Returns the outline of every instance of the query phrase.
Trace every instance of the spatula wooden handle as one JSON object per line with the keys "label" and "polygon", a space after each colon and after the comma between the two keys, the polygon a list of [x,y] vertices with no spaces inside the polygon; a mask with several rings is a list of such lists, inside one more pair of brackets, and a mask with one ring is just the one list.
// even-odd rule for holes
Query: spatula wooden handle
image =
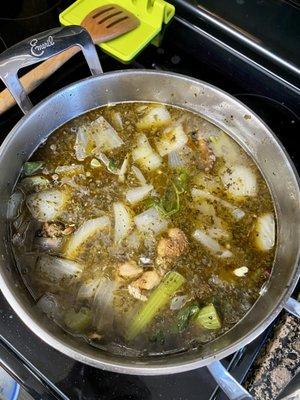
{"label": "spatula wooden handle", "polygon": [[[23,76],[22,76],[20,80],[25,90],[28,94],[34,90],[37,87],[58,69],[74,55],[80,51],[80,48],[77,46],[69,49],[59,54],[44,62],[37,67],[33,69]],[[7,88],[0,93],[0,115],[6,111],[16,104],[14,99]]]}

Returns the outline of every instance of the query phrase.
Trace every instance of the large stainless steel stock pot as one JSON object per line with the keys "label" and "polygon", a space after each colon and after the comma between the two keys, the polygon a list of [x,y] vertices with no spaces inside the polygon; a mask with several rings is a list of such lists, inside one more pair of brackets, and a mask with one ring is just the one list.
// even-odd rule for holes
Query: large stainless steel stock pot
{"label": "large stainless steel stock pot", "polygon": [[[295,314],[299,313],[299,305],[290,296],[299,277],[300,205],[299,179],[292,162],[279,141],[264,122],[248,108],[230,95],[204,82],[178,74],[148,70],[131,70],[103,73],[94,47],[87,32],[82,28],[73,26],[48,31],[17,44],[0,55],[0,76],[25,114],[4,141],[0,149],[1,237],[0,250],[0,283],[2,291],[15,312],[32,331],[51,346],[75,359],[99,368],[131,374],[157,375],[175,373],[209,365],[211,372],[222,372],[218,363],[210,364],[234,352],[257,337],[274,319],[284,307],[291,309]],[[277,249],[273,272],[263,292],[252,308],[242,320],[227,333],[196,351],[152,358],[128,358],[103,352],[67,334],[44,316],[34,305],[34,301],[25,287],[14,262],[8,236],[7,209],[8,201],[21,170],[22,165],[48,136],[60,126],[73,118],[90,110],[109,103],[140,100],[163,102],[183,107],[198,113],[225,131],[237,140],[256,162],[268,183],[273,197],[277,216]],[[93,76],[72,84],[50,96],[33,108],[17,77],[17,69],[46,59],[74,45],[81,46]]]}

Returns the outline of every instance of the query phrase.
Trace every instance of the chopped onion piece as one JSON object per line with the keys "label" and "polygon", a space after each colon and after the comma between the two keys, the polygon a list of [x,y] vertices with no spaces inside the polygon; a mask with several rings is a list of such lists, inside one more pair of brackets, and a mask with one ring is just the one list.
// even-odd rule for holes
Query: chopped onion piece
{"label": "chopped onion piece", "polygon": [[35,237],[33,244],[35,249],[38,251],[44,252],[51,251],[58,251],[60,248],[62,244],[62,238],[58,237],[52,237],[54,238],[46,237]]}
{"label": "chopped onion piece", "polygon": [[77,299],[80,300],[88,300],[93,301],[97,289],[100,282],[100,279],[94,279],[83,283],[80,287],[77,294]]}
{"label": "chopped onion piece", "polygon": [[145,234],[154,233],[154,234],[158,234],[168,229],[168,221],[160,216],[159,212],[153,206],[142,213],[138,215],[134,218],[135,223],[139,231]]}
{"label": "chopped onion piece", "polygon": [[86,128],[82,126],[78,128],[74,147],[75,153],[77,160],[82,161],[87,157],[90,155],[91,143],[91,138],[89,133]]}
{"label": "chopped onion piece", "polygon": [[76,262],[53,256],[47,255],[42,255],[38,258],[36,266],[38,271],[43,275],[47,277],[51,282],[58,283],[61,279],[68,278],[77,278],[81,275],[83,268],[81,265]]}
{"label": "chopped onion piece", "polygon": [[272,213],[267,213],[258,217],[254,227],[255,237],[255,244],[258,249],[262,251],[268,251],[274,247],[275,241],[275,222],[274,217]]}
{"label": "chopped onion piece", "polygon": [[174,169],[179,168],[181,168],[185,166],[185,164],[179,154],[178,151],[174,150],[175,151],[171,151],[168,155],[168,163],[170,167]]}
{"label": "chopped onion piece", "polygon": [[144,116],[140,119],[136,125],[138,129],[146,129],[152,127],[159,127],[166,124],[171,121],[171,117],[168,111],[165,107],[161,105],[156,105],[158,106],[151,107]]}
{"label": "chopped onion piece", "polygon": [[96,119],[96,120],[92,122],[89,128],[89,132],[90,131],[96,147],[93,151],[94,154],[99,157],[99,153],[114,149],[119,147],[124,144],[123,140],[119,136],[115,129],[101,116]]}
{"label": "chopped onion piece", "polygon": [[123,126],[122,117],[120,112],[113,112],[112,115],[112,122],[116,129],[123,130]]}
{"label": "chopped onion piece", "polygon": [[127,201],[133,204],[137,203],[145,199],[150,193],[153,189],[153,186],[151,185],[145,185],[143,186],[128,190],[126,193],[126,197]]}
{"label": "chopped onion piece", "polygon": [[42,311],[47,315],[51,317],[55,317],[58,316],[59,312],[59,305],[56,296],[51,293],[45,293],[38,301],[36,305]]}
{"label": "chopped onion piece", "polygon": [[63,209],[66,204],[68,197],[64,191],[54,190],[47,190],[32,194],[27,197],[26,203],[33,217],[38,220],[44,222],[49,221],[53,221],[59,216]]}
{"label": "chopped onion piece", "polygon": [[114,203],[113,206],[115,223],[114,242],[117,244],[121,243],[123,239],[125,239],[128,235],[132,227],[133,222],[131,214],[127,208],[124,204],[119,202],[120,203]]}
{"label": "chopped onion piece", "polygon": [[129,294],[135,298],[136,299],[144,302],[147,301],[147,297],[145,295],[141,294],[141,290],[138,288],[131,285],[128,285],[128,290]]}
{"label": "chopped onion piece", "polygon": [[220,227],[213,226],[211,227],[210,227],[206,230],[209,236],[213,238],[214,239],[230,239],[230,235],[229,232],[224,229]]}
{"label": "chopped onion piece", "polygon": [[213,202],[214,201],[218,202],[224,207],[229,209],[234,218],[238,220],[244,217],[245,216],[245,212],[239,208],[224,200],[204,190],[199,189],[195,188],[192,188],[191,193],[193,198],[196,199],[205,199]]}
{"label": "chopped onion piece", "polygon": [[71,236],[69,240],[66,245],[64,253],[65,257],[70,258],[75,258],[82,249],[82,247],[86,241],[96,234],[97,232],[105,230],[110,228],[110,220],[108,216],[103,216],[97,218],[91,219],[84,222]]}
{"label": "chopped onion piece", "polygon": [[112,169],[111,166],[111,160],[103,153],[99,152],[97,156],[103,163],[110,172],[116,175],[119,175],[120,171],[117,169]]}
{"label": "chopped onion piece", "polygon": [[162,160],[160,156],[156,153],[155,153],[150,144],[146,136],[147,135],[142,134],[138,136],[137,140],[137,144],[132,153],[133,160],[139,163],[144,169],[149,170],[154,170],[158,168],[161,164]]}
{"label": "chopped onion piece", "polygon": [[240,149],[237,143],[224,132],[220,130],[219,134],[210,137],[210,145],[212,149],[215,156],[217,157],[221,157],[224,159],[225,163],[231,165],[239,162],[243,156],[243,154]]}
{"label": "chopped onion piece", "polygon": [[55,173],[57,174],[66,175],[78,175],[84,173],[84,169],[83,165],[62,165],[64,166],[59,166],[55,169]]}
{"label": "chopped onion piece", "polygon": [[141,239],[137,231],[138,230],[134,230],[127,238],[126,243],[128,247],[134,249],[134,250],[138,250],[141,244]]}
{"label": "chopped onion piece", "polygon": [[156,169],[159,168],[162,162],[161,157],[156,153],[152,153],[151,155],[144,160],[141,164],[144,168],[145,169],[151,171]]}
{"label": "chopped onion piece", "polygon": [[132,168],[132,170],[140,184],[141,184],[142,186],[147,184],[146,180],[144,176],[139,168],[133,165]]}
{"label": "chopped onion piece", "polygon": [[242,266],[242,267],[237,268],[233,271],[234,275],[238,276],[239,277],[243,277],[247,274],[249,270],[246,266]]}
{"label": "chopped onion piece", "polygon": [[24,199],[24,195],[19,191],[15,191],[10,197],[7,207],[7,218],[9,219],[13,219],[17,217],[18,217],[21,205]]}
{"label": "chopped onion piece", "polygon": [[114,294],[115,289],[116,290],[117,286],[116,282],[112,281],[107,278],[102,278],[99,283],[95,295],[93,305],[93,314],[94,324],[97,329],[101,331],[111,328],[114,318],[113,306]]}
{"label": "chopped onion piece", "polygon": [[219,244],[216,240],[212,238],[202,230],[198,229],[193,233],[193,237],[198,241],[204,246],[208,248],[211,252],[218,256],[222,258],[227,258],[232,256],[232,252],[228,250]]}
{"label": "chopped onion piece", "polygon": [[170,305],[170,310],[178,310],[182,308],[187,301],[188,297],[187,295],[183,295],[179,296],[176,296],[171,300]]}
{"label": "chopped onion piece", "polygon": [[183,129],[182,125],[177,125],[177,126],[165,129],[162,134],[161,136],[156,143],[156,146],[158,151],[161,156],[163,156],[170,153],[171,152],[178,150],[184,146],[187,142],[188,141],[188,137],[185,133]]}
{"label": "chopped onion piece", "polygon": [[220,179],[214,176],[207,174],[204,172],[199,172],[193,179],[193,183],[198,186],[202,189],[210,192],[214,192],[219,190],[223,187],[222,186]]}
{"label": "chopped onion piece", "polygon": [[242,165],[234,165],[224,171],[221,177],[223,184],[227,190],[228,194],[237,199],[242,199],[247,196],[255,196],[257,193],[257,188],[256,175],[251,169],[246,167]]}
{"label": "chopped onion piece", "polygon": [[119,172],[119,176],[118,180],[123,183],[125,180],[125,175],[128,167],[129,161],[129,155],[128,153],[125,157]]}
{"label": "chopped onion piece", "polygon": [[49,184],[49,180],[46,177],[38,175],[33,175],[35,176],[30,176],[25,178],[20,182],[20,186],[24,192],[29,193],[37,189],[42,190],[46,189]]}

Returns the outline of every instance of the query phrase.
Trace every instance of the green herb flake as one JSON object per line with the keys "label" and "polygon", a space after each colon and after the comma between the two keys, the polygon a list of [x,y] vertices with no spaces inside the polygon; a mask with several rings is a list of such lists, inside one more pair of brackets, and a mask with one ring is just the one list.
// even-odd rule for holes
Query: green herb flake
{"label": "green herb flake", "polygon": [[23,172],[25,176],[29,176],[32,175],[41,169],[44,164],[42,161],[38,161],[34,162],[25,162],[23,166]]}

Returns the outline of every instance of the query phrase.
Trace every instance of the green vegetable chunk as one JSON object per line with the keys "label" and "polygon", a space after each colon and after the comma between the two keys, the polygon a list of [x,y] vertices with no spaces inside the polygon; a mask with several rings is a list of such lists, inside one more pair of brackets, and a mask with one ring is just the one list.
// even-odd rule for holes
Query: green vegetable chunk
{"label": "green vegetable chunk", "polygon": [[195,322],[203,328],[211,330],[216,330],[221,328],[221,321],[213,304],[211,303],[201,309],[200,310],[195,319]]}
{"label": "green vegetable chunk", "polygon": [[44,163],[42,161],[39,161],[35,162],[25,162],[23,166],[23,171],[24,175],[29,176],[35,173],[41,169]]}
{"label": "green vegetable chunk", "polygon": [[185,279],[182,275],[174,271],[170,271],[172,272],[167,273],[162,281],[158,287],[153,291],[149,297],[148,301],[144,303],[132,320],[130,324],[125,338],[129,341],[131,341],[145,329],[147,325],[151,323],[153,319],[156,315],[169,301],[174,294],[184,283]]}
{"label": "green vegetable chunk", "polygon": [[193,303],[192,304],[188,304],[181,309],[177,315],[176,319],[176,323],[173,327],[172,331],[174,332],[172,333],[180,333],[184,331],[187,327],[189,323],[190,320],[199,312],[199,308],[197,304]]}
{"label": "green vegetable chunk", "polygon": [[82,307],[77,313],[76,311],[72,309],[67,311],[64,318],[64,322],[65,324],[70,330],[78,332],[84,332],[90,325],[92,321],[92,314],[90,309],[86,307]]}
{"label": "green vegetable chunk", "polygon": [[112,172],[118,171],[117,170],[117,165],[115,161],[111,159],[108,164],[108,170]]}
{"label": "green vegetable chunk", "polygon": [[181,170],[178,175],[174,178],[174,183],[177,193],[180,194],[184,193],[187,189],[188,185],[188,175],[187,171],[183,170]]}
{"label": "green vegetable chunk", "polygon": [[179,210],[179,195],[174,184],[172,183],[173,184],[168,187],[167,187],[166,191],[162,199],[161,204],[160,204],[164,212],[165,216],[169,216],[174,214],[178,212]]}

